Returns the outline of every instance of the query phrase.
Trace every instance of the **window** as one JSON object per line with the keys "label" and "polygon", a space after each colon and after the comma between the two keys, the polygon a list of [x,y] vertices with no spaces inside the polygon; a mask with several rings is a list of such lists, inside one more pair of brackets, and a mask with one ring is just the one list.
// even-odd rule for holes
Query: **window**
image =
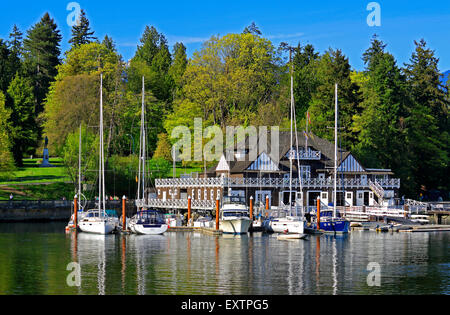
{"label": "window", "polygon": [[345,198],[349,199],[352,199],[352,193],[347,193],[346,195],[348,196]]}
{"label": "window", "polygon": [[207,200],[207,191],[205,188],[204,193],[204,200]]}
{"label": "window", "polygon": [[211,201],[212,201],[216,200],[214,198],[214,191],[212,188],[210,192],[210,197]]}
{"label": "window", "polygon": [[321,199],[328,199],[328,193],[322,193],[321,195]]}
{"label": "window", "polygon": [[201,189],[198,189],[198,200],[201,200]]}

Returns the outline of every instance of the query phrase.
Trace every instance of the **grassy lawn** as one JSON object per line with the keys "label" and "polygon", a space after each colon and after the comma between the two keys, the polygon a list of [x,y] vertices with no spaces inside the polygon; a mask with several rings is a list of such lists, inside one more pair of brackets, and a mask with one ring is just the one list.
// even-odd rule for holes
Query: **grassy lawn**
{"label": "grassy lawn", "polygon": [[0,200],[8,200],[11,193],[13,194],[15,200],[61,200],[64,196],[67,200],[73,197],[73,184],[70,183],[70,178],[66,175],[64,166],[61,158],[51,158],[50,163],[55,167],[43,168],[39,167],[42,159],[24,159],[24,166],[18,169],[14,173],[14,177],[7,181],[0,182]]}
{"label": "grassy lawn", "polygon": [[44,183],[58,183],[67,182],[71,179],[66,175],[64,166],[62,163],[62,159],[58,158],[50,159],[50,163],[56,167],[44,168],[39,167],[40,165],[41,159],[24,159],[24,166],[18,169],[14,174],[14,178],[8,181],[0,182],[0,185],[7,185],[29,183],[29,184]]}

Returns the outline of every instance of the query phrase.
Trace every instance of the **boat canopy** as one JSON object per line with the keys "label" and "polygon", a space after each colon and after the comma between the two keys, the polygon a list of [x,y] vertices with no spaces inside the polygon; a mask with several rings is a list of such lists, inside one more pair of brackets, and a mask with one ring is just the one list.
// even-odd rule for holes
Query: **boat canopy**
{"label": "boat canopy", "polygon": [[239,204],[246,205],[246,200],[244,196],[224,196],[222,201],[224,205],[225,204]]}

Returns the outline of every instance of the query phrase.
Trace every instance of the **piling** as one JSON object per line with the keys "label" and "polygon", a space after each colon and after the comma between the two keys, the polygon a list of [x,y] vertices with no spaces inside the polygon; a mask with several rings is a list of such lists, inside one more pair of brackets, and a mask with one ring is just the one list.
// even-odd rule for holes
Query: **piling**
{"label": "piling", "polygon": [[320,203],[320,197],[318,197],[317,200],[317,230],[320,230],[320,208],[321,204]]}
{"label": "piling", "polygon": [[216,231],[219,231],[219,204],[220,202],[218,197],[216,200]]}
{"label": "piling", "polygon": [[124,195],[122,199],[122,229],[123,231],[127,230],[126,225],[126,196]]}
{"label": "piling", "polygon": [[78,197],[76,194],[74,197],[74,227],[76,231],[78,227]]}
{"label": "piling", "polygon": [[269,200],[269,196],[267,194],[266,196],[266,211],[270,210]]}
{"label": "piling", "polygon": [[250,199],[250,218],[253,222],[253,196],[251,196]]}
{"label": "piling", "polygon": [[187,217],[188,221],[188,226],[190,226],[191,220],[191,216],[192,200],[190,196],[188,198],[188,219]]}

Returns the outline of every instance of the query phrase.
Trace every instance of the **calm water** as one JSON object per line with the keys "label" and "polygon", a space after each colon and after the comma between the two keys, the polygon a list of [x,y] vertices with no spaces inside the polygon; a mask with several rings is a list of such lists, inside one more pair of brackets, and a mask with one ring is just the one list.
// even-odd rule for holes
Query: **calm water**
{"label": "calm water", "polygon": [[[258,233],[248,236],[228,236],[216,237],[190,233],[168,233],[163,236],[98,236],[79,233],[77,237],[64,234],[64,223],[32,224],[0,224],[0,294],[78,294],[95,295],[99,294],[200,295],[236,295],[365,294],[450,294],[450,233],[411,233],[377,234],[373,232],[354,232],[347,236],[336,237],[330,236],[312,237],[307,241],[281,242],[274,237]],[[65,269],[70,262],[78,262],[81,267],[81,287],[68,287],[66,280],[72,270]],[[372,270],[366,270],[371,262],[378,263],[381,269],[381,287],[369,287],[366,280]]]}

